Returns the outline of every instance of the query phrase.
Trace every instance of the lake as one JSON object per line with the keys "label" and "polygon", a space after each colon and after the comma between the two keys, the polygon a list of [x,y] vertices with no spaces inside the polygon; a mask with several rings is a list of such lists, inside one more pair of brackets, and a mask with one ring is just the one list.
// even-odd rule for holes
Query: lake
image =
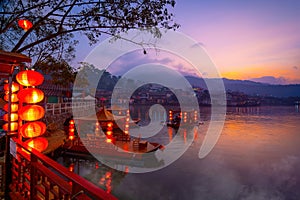
{"label": "lake", "polygon": [[[300,199],[300,121],[300,115],[299,108],[293,107],[249,107],[242,108],[228,107],[225,124],[221,135],[214,149],[203,159],[198,158],[199,150],[208,127],[210,116],[209,107],[200,108],[200,118],[203,123],[195,134],[195,140],[183,155],[169,166],[153,172],[134,174],[127,170],[121,172],[110,168],[93,159],[87,160],[64,157],[57,160],[67,167],[73,167],[75,172],[121,199],[135,199],[152,200],[156,199],[167,200],[173,200],[193,199],[197,200],[218,199],[231,200],[235,199],[254,200],[273,199],[277,200],[286,199]],[[166,127],[159,138],[163,144],[171,140],[175,132]]]}

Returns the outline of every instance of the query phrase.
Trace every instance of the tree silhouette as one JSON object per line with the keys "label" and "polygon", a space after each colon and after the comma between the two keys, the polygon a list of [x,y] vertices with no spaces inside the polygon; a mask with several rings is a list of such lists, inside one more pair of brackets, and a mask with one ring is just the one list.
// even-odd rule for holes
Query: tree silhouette
{"label": "tree silhouette", "polygon": [[[38,0],[2,0],[0,3],[0,49],[13,52],[23,53],[33,58],[35,63],[48,62],[50,58],[57,61],[63,60],[67,62],[73,58],[75,54],[75,47],[78,42],[74,37],[76,33],[84,35],[88,38],[90,45],[95,44],[99,39],[100,35],[105,34],[117,37],[120,33],[125,32],[131,29],[145,29],[151,31],[157,38],[160,34],[158,28],[171,29],[176,29],[180,26],[173,21],[173,14],[168,11],[175,6],[175,0],[96,0]],[[32,21],[33,26],[29,30],[25,31],[18,27],[18,20],[25,19]]]}

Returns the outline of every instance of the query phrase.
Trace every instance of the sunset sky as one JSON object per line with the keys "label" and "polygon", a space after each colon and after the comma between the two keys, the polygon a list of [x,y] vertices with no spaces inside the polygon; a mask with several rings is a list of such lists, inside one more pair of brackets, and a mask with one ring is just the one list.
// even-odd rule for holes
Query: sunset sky
{"label": "sunset sky", "polygon": [[214,61],[223,77],[237,79],[247,79],[256,78],[264,76],[273,76],[277,78],[286,79],[288,83],[300,83],[300,1],[296,0],[271,0],[265,1],[257,0],[245,1],[231,0],[225,1],[219,0],[206,1],[178,0],[175,9],[175,15],[176,19],[181,25],[180,31],[190,36],[201,43]]}
{"label": "sunset sky", "polygon": [[[300,83],[300,0],[254,0],[248,1],[228,0],[224,1],[220,0],[203,1],[187,0],[178,0],[173,11],[175,15],[175,21],[181,25],[179,31],[189,36],[198,42],[207,52],[216,65],[222,77],[233,79],[247,80],[266,76],[269,79],[258,79],[262,81],[267,80],[266,82],[287,84],[292,83]],[[86,54],[81,51],[80,57],[85,58]],[[89,47],[90,52],[93,47]]]}

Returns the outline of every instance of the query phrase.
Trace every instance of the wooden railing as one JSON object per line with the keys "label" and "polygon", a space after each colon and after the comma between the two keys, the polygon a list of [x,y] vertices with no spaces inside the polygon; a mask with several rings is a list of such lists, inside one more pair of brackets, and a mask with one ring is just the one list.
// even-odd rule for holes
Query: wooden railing
{"label": "wooden railing", "polygon": [[22,143],[18,139],[13,139],[17,146],[16,155],[12,160],[12,182],[10,186],[12,200],[14,195],[19,199],[60,199],[68,200],[73,199],[96,199],[115,200],[115,197],[76,174],[71,172],[66,168],[57,163],[48,157]]}
{"label": "wooden railing", "polygon": [[45,109],[46,113],[49,113],[53,115],[59,114],[72,113],[72,108],[73,110],[74,111],[79,111],[84,114],[86,110],[87,112],[91,110],[91,109],[95,109],[95,103],[92,101],[81,101],[83,102],[79,102],[55,103],[48,103],[45,105]]}

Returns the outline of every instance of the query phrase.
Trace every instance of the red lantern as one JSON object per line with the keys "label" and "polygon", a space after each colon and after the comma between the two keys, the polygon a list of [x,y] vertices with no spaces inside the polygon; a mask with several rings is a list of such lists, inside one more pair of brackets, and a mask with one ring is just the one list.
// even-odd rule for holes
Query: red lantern
{"label": "red lantern", "polygon": [[48,145],[48,140],[46,138],[42,137],[37,137],[39,138],[28,139],[30,140],[25,141],[25,145],[26,144],[30,147],[35,149],[40,152],[42,152],[47,149]]}
{"label": "red lantern", "polygon": [[30,122],[26,123],[20,128],[20,132],[24,138],[31,138],[43,135],[44,134],[46,130],[46,126],[45,123],[38,121],[34,121],[36,122]]}
{"label": "red lantern", "polygon": [[44,92],[42,90],[35,88],[28,88],[21,90],[18,94],[18,98],[24,102],[27,103],[37,103],[43,100],[44,98]]}
{"label": "red lantern", "polygon": [[[12,103],[11,106],[11,112],[17,112],[18,110],[18,104],[14,103]],[[7,112],[8,112],[8,107],[9,109],[8,103],[4,105],[3,110]]]}
{"label": "red lantern", "polygon": [[41,119],[44,116],[45,112],[44,108],[42,106],[36,105],[27,105],[23,107],[19,110],[19,115],[22,120],[29,121],[33,121]]}
{"label": "red lantern", "polygon": [[[10,125],[10,131],[14,131],[18,130],[18,123],[16,122],[11,122]],[[2,128],[4,129],[2,130],[8,131],[8,128],[9,126],[7,122],[6,124],[4,124]]]}
{"label": "red lantern", "polygon": [[20,19],[19,21],[18,19],[18,23],[19,27],[20,27],[26,31],[30,29],[30,27],[31,29],[33,25],[32,24],[29,20],[24,19]]}
{"label": "red lantern", "polygon": [[24,86],[36,86],[41,85],[44,79],[43,75],[41,73],[31,70],[20,71],[16,76],[16,80],[17,78],[18,83]]}
{"label": "red lantern", "polygon": [[[13,102],[14,103],[19,101],[17,95],[18,94],[12,94],[11,97],[11,102]],[[6,101],[10,100],[9,99],[9,94],[6,94],[3,99]]]}
{"label": "red lantern", "polygon": [[[11,113],[10,115],[10,121],[16,121],[18,120],[18,114],[16,113]],[[9,115],[8,113],[4,115],[3,116],[3,120],[7,122],[9,121],[8,119]]]}
{"label": "red lantern", "polygon": [[[14,82],[12,84],[11,91],[12,89],[12,93],[17,92],[19,89],[19,84]],[[9,91],[9,84],[4,84],[4,89],[5,91]]]}
{"label": "red lantern", "polygon": [[72,140],[76,137],[74,137],[75,128],[74,125],[75,127],[74,123],[75,124],[73,119],[72,118],[69,122],[69,139]]}

